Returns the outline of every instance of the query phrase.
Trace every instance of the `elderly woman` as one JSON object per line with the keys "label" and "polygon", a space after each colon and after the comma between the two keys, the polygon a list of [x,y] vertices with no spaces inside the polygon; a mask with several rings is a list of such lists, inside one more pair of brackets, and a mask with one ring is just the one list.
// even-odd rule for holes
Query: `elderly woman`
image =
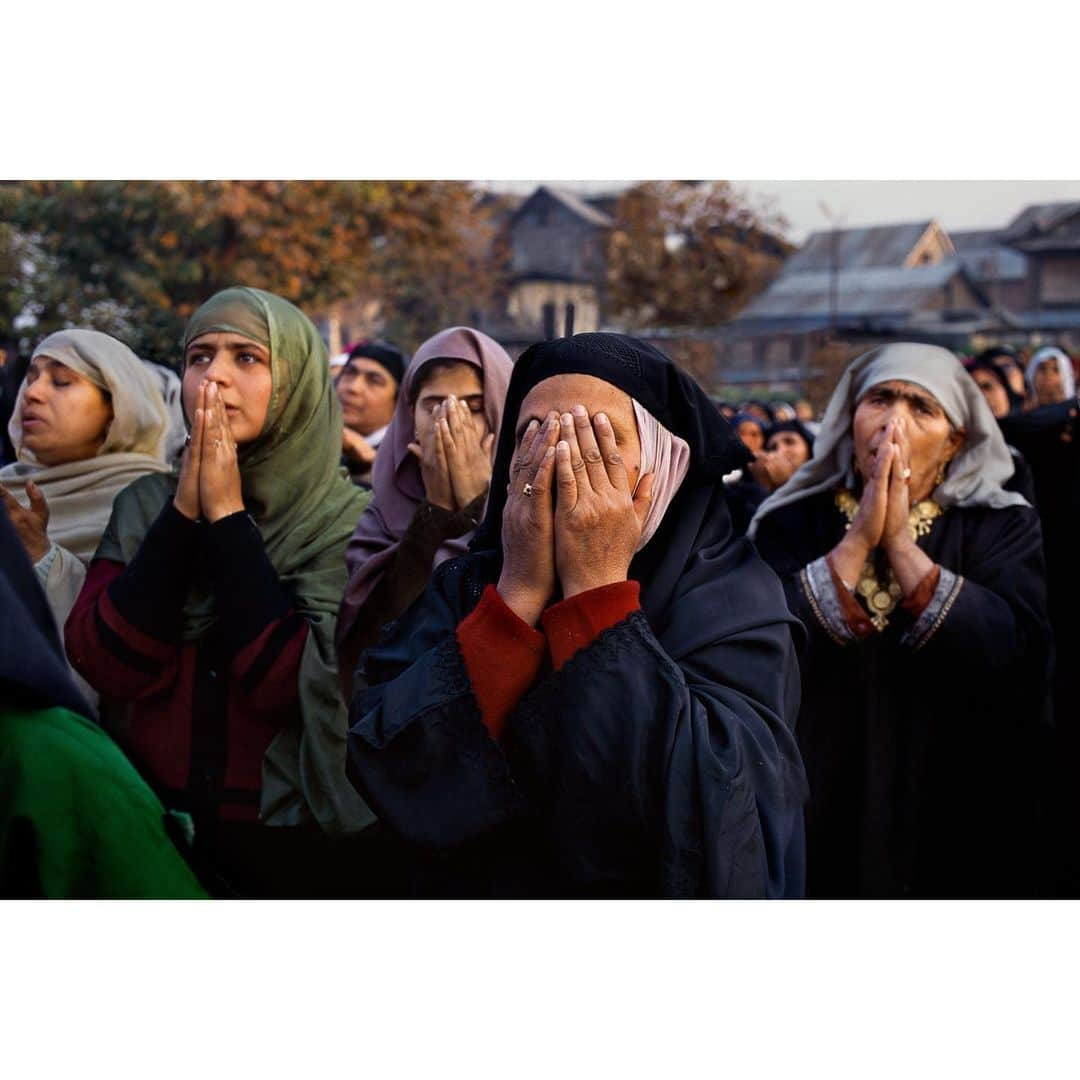
{"label": "elderly woman", "polygon": [[195,312],[184,331],[183,403],[192,434],[176,475],[145,477],[122,492],[65,632],[71,662],[127,721],[117,736],[170,808],[189,812],[195,823],[195,853],[213,891],[226,895],[326,895],[360,888],[335,875],[364,872],[363,859],[334,838],[361,833],[373,818],[344,777],[346,712],[339,692],[333,643],[338,604],[345,585],[344,550],[368,496],[351,484],[339,464],[343,422],[323,344],[313,324],[288,301],[258,289],[232,288],[218,293]]}
{"label": "elderly woman", "polygon": [[1034,394],[1034,406],[1038,407],[1056,404],[1076,398],[1075,376],[1072,361],[1064,351],[1055,347],[1045,347],[1037,351],[1032,357],[1026,372],[1026,379]]}
{"label": "elderly woman", "polygon": [[382,626],[398,618],[425,589],[435,567],[447,559],[464,553],[481,517],[491,478],[493,444],[500,422],[513,363],[503,349],[489,336],[468,327],[456,327],[440,332],[422,344],[405,373],[396,411],[385,435],[386,450],[376,460],[373,498],[358,523],[345,555],[350,574],[338,621],[339,667],[346,696],[359,652],[375,642]]}
{"label": "elderly woman", "polygon": [[[0,495],[44,589],[58,627],[62,628],[85,580],[86,572],[110,517],[115,496],[141,476],[168,473],[165,455],[169,416],[159,382],[127,346],[107,334],[75,328],[51,334],[37,346],[19,391],[8,428],[18,460],[0,470]],[[94,702],[97,696],[83,683],[80,687]]]}
{"label": "elderly woman", "polygon": [[1013,469],[1012,458],[979,390],[952,354],[934,346],[897,343],[868,352],[849,365],[831,399],[812,460],[759,509],[750,530],[762,555],[781,576],[792,610],[808,628],[798,732],[812,793],[807,813],[808,894],[817,896],[988,896],[1038,891],[1034,832],[1029,814],[1048,680],[1049,634],[1041,538],[1037,516],[1022,496],[1003,488]]}
{"label": "elderly woman", "polygon": [[799,688],[790,617],[778,581],[745,540],[734,537],[719,478],[747,461],[746,453],[696,383],[650,345],[619,335],[594,332],[532,346],[516,363],[509,388],[486,514],[468,555],[441,565],[424,595],[360,664],[351,710],[349,775],[379,815],[410,847],[416,858],[415,892],[463,895],[795,896],[801,894],[803,773],[792,729]]}

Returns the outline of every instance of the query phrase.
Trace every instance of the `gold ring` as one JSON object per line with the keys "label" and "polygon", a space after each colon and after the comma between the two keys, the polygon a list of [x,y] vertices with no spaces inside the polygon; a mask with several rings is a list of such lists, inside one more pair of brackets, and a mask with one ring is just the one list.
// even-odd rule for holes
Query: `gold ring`
{"label": "gold ring", "polygon": [[532,497],[533,493],[533,487],[531,483],[527,483],[523,485],[522,494],[526,497]]}

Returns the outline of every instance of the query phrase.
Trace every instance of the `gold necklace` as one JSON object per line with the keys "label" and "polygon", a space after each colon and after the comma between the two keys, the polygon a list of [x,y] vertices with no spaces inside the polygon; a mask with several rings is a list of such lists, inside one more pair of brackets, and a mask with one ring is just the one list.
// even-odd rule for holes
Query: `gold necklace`
{"label": "gold necklace", "polygon": [[[895,579],[891,567],[886,567],[879,577],[873,551],[862,568],[855,590],[866,606],[872,623],[879,632],[888,626],[888,618],[902,598],[902,589]],[[942,507],[932,499],[921,500],[909,510],[908,527],[912,539],[916,541],[930,532],[934,522],[944,512]],[[848,520],[845,528],[849,529],[858,511],[859,502],[849,490],[840,488],[835,497],[835,504]]]}

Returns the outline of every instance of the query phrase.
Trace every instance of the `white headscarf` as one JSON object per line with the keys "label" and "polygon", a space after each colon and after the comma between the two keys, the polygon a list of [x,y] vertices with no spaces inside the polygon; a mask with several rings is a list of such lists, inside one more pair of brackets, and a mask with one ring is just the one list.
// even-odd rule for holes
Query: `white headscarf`
{"label": "white headscarf", "polygon": [[1060,348],[1052,347],[1045,347],[1037,350],[1029,362],[1025,374],[1025,378],[1029,386],[1034,387],[1034,376],[1038,368],[1044,363],[1050,360],[1057,360],[1064,390],[1065,400],[1074,397],[1076,393],[1074,370],[1071,360]]}
{"label": "white headscarf", "polygon": [[635,550],[640,551],[645,547],[660,525],[667,510],[678,491],[689,469],[691,454],[688,442],[674,435],[635,399],[631,398],[641,447],[640,466],[638,482],[648,473],[654,474],[651,503],[642,527],[642,532]]}
{"label": "white headscarf", "polygon": [[855,484],[852,423],[857,402],[874,386],[896,379],[916,384],[932,394],[953,426],[966,432],[964,447],[950,462],[944,480],[931,495],[943,508],[984,506],[996,509],[1029,505],[1021,494],[1005,491],[1003,485],[1015,472],[1014,460],[979,387],[950,351],[930,344],[897,343],[876,348],[856,358],[843,373],[830,400],[814,448],[814,456],[758,508],[747,533],[754,538],[761,519],[781,507],[819,493]]}
{"label": "white headscarf", "polygon": [[19,390],[8,429],[18,459],[0,470],[0,481],[23,506],[27,505],[24,484],[31,479],[41,490],[49,505],[48,538],[88,563],[92,557],[110,516],[113,499],[124,487],[148,472],[169,472],[163,457],[170,419],[158,382],[139,358],[124,344],[106,334],[91,330],[75,329],[50,334],[36,347],[32,358],[46,357],[67,366],[109,394],[114,415],[101,448],[93,458],[52,466],[43,466],[23,443],[22,412],[27,385],[25,379]]}

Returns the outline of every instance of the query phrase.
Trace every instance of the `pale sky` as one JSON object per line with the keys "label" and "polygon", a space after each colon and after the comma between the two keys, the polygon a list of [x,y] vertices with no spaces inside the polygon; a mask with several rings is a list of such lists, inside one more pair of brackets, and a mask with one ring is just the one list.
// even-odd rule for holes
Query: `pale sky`
{"label": "pale sky", "polygon": [[[739,180],[733,183],[757,200],[769,201],[789,221],[789,239],[800,244],[810,232],[831,227],[819,204],[824,203],[840,223],[850,227],[904,222],[935,218],[948,230],[959,230],[1003,227],[1026,206],[1033,203],[1080,200],[1080,180],[994,181],[947,181]],[[556,185],[584,194],[612,191],[626,185],[622,181],[550,181]],[[483,181],[484,186],[517,193],[528,193],[539,183],[528,181]]]}

